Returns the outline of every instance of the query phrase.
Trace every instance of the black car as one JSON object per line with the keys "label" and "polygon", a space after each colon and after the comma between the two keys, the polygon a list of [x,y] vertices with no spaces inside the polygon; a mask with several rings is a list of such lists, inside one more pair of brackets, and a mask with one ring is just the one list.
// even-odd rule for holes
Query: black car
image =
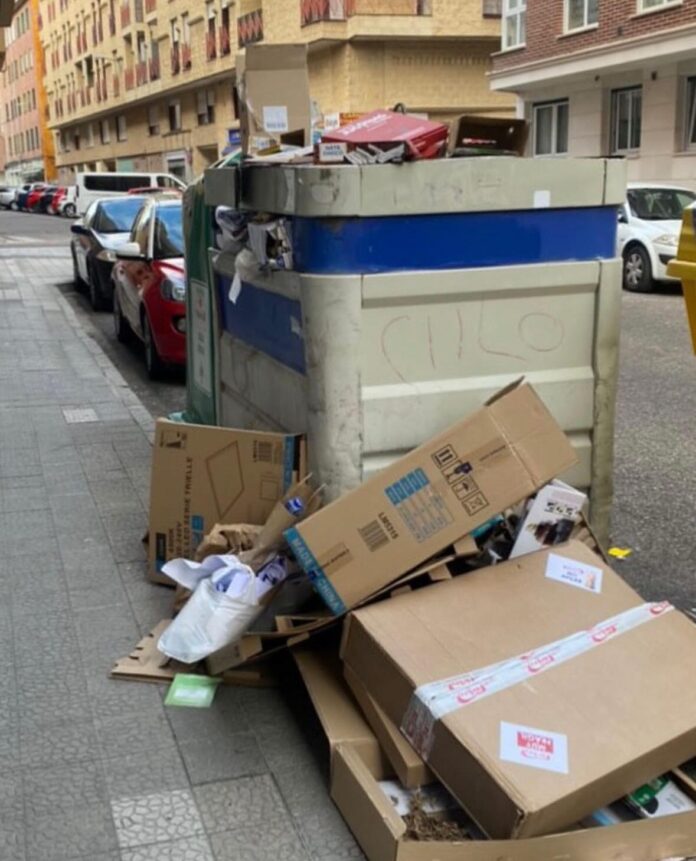
{"label": "black car", "polygon": [[75,285],[79,288],[85,285],[88,290],[91,304],[94,310],[106,310],[111,307],[113,289],[111,283],[111,270],[116,258],[115,249],[128,241],[133,223],[143,203],[143,198],[135,196],[96,200],[90,205],[82,218],[71,225],[72,234],[71,247]]}
{"label": "black car", "polygon": [[48,208],[58,188],[57,186],[47,186],[40,197],[37,205],[35,211],[41,213],[47,213]]}

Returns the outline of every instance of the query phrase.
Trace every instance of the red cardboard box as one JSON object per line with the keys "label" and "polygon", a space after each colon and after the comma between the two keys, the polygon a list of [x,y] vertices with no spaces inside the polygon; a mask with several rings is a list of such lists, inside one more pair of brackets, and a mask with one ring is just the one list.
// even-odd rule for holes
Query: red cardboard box
{"label": "red cardboard box", "polygon": [[354,122],[324,134],[322,140],[326,142],[339,142],[348,144],[349,148],[365,147],[371,144],[380,147],[393,146],[405,142],[411,159],[429,159],[438,157],[442,153],[448,137],[449,130],[446,125],[426,120],[407,114],[382,110],[378,110],[361,116]]}

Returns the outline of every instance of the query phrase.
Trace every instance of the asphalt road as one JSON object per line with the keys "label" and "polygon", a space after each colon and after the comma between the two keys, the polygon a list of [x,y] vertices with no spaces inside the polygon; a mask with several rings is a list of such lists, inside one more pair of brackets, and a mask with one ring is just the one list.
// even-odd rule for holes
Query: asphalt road
{"label": "asphalt road", "polygon": [[[691,531],[695,526],[692,501],[696,498],[696,357],[692,352],[680,289],[664,287],[649,295],[623,294],[620,373],[617,409],[615,468],[615,501],[613,515],[613,544],[633,550],[625,562],[617,562],[617,568],[648,600],[668,599],[685,609],[696,609],[696,540]],[[153,415],[163,415],[184,408],[185,389],[182,377],[156,383],[148,381],[139,349],[118,344],[112,333],[110,314],[92,312],[84,296],[76,292],[72,283],[58,285],[80,315],[92,324],[94,335]],[[0,246],[19,241],[40,248],[40,243],[60,244],[69,242],[69,221],[52,217],[0,212]]]}
{"label": "asphalt road", "polygon": [[[92,311],[86,296],[77,290],[72,282],[56,284],[87,325],[87,329],[95,338],[154,417],[165,416],[185,408],[185,373],[174,370],[165,380],[154,382],[150,381],[145,370],[144,359],[139,344],[123,345],[118,342],[113,333],[112,317],[110,313],[96,313]],[[42,244],[69,248],[71,220],[45,215],[36,215],[0,210],[0,248],[9,244],[24,247],[37,247],[37,254]]]}

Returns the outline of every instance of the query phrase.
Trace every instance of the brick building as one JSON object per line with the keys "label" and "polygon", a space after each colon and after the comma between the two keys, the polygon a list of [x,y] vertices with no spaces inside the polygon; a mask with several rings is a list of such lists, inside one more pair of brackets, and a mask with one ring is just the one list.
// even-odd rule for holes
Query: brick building
{"label": "brick building", "polygon": [[530,155],[624,155],[629,162],[629,178],[644,181],[668,181],[696,188],[696,0],[503,0],[503,48],[495,56],[491,84],[494,91],[512,93],[518,96],[518,112],[531,120]]}
{"label": "brick building", "polygon": [[29,0],[16,0],[11,26],[5,30],[6,55],[3,70],[0,74],[0,133],[4,140],[4,146],[0,154],[0,176],[8,183],[14,184],[43,178],[44,173],[37,79]]}
{"label": "brick building", "polygon": [[51,123],[57,138],[56,161],[61,179],[69,182],[77,169],[169,171],[187,179],[218,158],[236,125],[232,96],[236,52],[251,43],[308,43],[311,94],[324,111],[362,111],[403,101],[412,109],[445,118],[465,110],[510,115],[515,99],[504,93],[491,93],[487,82],[491,53],[499,48],[500,0],[200,0],[193,5],[185,0],[69,0],[40,0],[43,25],[41,34],[46,60],[46,86]]}

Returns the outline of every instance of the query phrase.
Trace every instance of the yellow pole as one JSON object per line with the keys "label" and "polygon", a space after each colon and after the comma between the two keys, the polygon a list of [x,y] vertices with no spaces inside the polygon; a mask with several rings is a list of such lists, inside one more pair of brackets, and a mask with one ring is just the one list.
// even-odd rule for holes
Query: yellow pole
{"label": "yellow pole", "polygon": [[38,114],[44,166],[44,177],[46,182],[54,182],[57,178],[57,171],[55,159],[54,135],[48,127],[48,102],[45,87],[45,59],[40,37],[41,24],[40,17],[39,0],[30,0],[32,36],[33,40]]}

